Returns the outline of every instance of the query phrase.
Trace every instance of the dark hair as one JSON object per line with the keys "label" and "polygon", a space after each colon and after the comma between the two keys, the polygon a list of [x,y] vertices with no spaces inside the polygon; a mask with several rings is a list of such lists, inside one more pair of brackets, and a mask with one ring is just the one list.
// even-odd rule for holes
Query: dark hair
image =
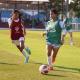
{"label": "dark hair", "polygon": [[53,13],[58,15],[58,11],[55,9],[51,9],[51,13],[52,11]]}
{"label": "dark hair", "polygon": [[19,14],[19,19],[21,19],[21,15],[22,16],[19,10],[15,9],[13,12],[14,14],[17,13]]}
{"label": "dark hair", "polygon": [[13,13],[20,13],[20,11],[16,9],[15,10],[14,8]]}

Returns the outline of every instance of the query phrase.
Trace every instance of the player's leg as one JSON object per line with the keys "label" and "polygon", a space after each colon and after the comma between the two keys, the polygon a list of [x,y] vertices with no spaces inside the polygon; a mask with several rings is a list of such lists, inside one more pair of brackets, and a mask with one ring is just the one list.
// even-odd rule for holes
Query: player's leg
{"label": "player's leg", "polygon": [[22,52],[22,49],[21,49],[19,40],[12,40],[12,43],[16,45],[16,47],[20,50],[18,51]]}
{"label": "player's leg", "polygon": [[64,43],[64,39],[66,35],[67,34],[62,34],[61,39],[62,44],[61,42],[62,46]]}
{"label": "player's leg", "polygon": [[26,57],[26,53],[23,52],[24,46],[24,42],[22,41],[20,42],[19,40],[15,40],[14,43],[21,53]]}
{"label": "player's leg", "polygon": [[23,41],[19,42],[22,44],[20,45],[16,45],[16,46],[22,54],[26,57],[26,53],[22,50],[25,48],[21,45],[24,45]]}
{"label": "player's leg", "polygon": [[61,40],[64,44],[64,39],[67,33],[67,30],[66,29],[62,31]]}
{"label": "player's leg", "polygon": [[70,38],[70,45],[73,45],[73,38],[72,31],[69,32]]}
{"label": "player's leg", "polygon": [[[12,43],[15,44],[15,45],[19,50],[22,54],[22,49],[21,49],[19,40],[12,40]],[[19,59],[18,63],[20,63],[22,57],[19,57]]]}
{"label": "player's leg", "polygon": [[22,37],[19,39],[21,48],[23,54],[26,58],[25,63],[27,63],[29,59],[29,57],[31,53],[30,49],[27,47],[25,47],[24,42],[24,37]]}
{"label": "player's leg", "polygon": [[22,50],[20,46],[21,45],[16,45],[16,47],[20,50],[18,51],[22,52]]}
{"label": "player's leg", "polygon": [[58,52],[59,51],[59,47],[54,47],[53,45],[53,54],[51,55],[52,59],[52,63],[54,63]]}
{"label": "player's leg", "polygon": [[24,47],[25,51],[29,54],[27,55],[31,55],[31,51],[29,47],[27,46]]}
{"label": "player's leg", "polygon": [[31,51],[29,47],[28,46],[26,47],[24,43],[25,43],[24,38],[25,37],[22,37],[19,39],[22,51],[23,51],[23,49],[29,54],[27,55],[31,55]]}
{"label": "player's leg", "polygon": [[48,61],[48,65],[49,66],[48,69],[49,67],[49,71],[52,66],[51,57],[52,50],[52,46],[51,45],[47,45],[47,53],[48,59],[47,57]]}
{"label": "player's leg", "polygon": [[24,38],[20,38],[19,40],[12,40],[12,44],[13,42],[19,50],[24,56],[26,60],[24,61],[27,63],[29,59],[29,55],[27,53],[25,49],[24,51]]}
{"label": "player's leg", "polygon": [[25,57],[25,62],[23,63],[28,63],[29,57],[29,56],[25,50],[23,49],[25,49],[24,45],[24,41],[23,40],[19,43],[21,43],[20,46],[21,44],[22,53]]}

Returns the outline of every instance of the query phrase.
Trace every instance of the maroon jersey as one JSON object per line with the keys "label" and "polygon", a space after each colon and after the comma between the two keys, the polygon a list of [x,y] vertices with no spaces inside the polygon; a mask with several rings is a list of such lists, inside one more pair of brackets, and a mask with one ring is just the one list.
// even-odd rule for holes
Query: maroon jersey
{"label": "maroon jersey", "polygon": [[17,22],[13,21],[12,23],[11,30],[11,39],[13,40],[17,40],[21,37],[24,37],[23,30],[23,28],[21,24],[21,20],[20,20]]}

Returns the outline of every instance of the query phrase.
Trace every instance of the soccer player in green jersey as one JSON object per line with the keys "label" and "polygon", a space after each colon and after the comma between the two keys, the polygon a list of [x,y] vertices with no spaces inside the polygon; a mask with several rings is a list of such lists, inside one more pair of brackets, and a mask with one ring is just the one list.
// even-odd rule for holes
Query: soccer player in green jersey
{"label": "soccer player in green jersey", "polygon": [[64,30],[64,26],[63,22],[58,19],[58,14],[57,10],[53,9],[51,9],[50,14],[51,20],[47,22],[46,27],[46,33],[43,33],[47,35],[46,36],[47,50],[48,62],[49,68],[48,66],[49,70],[53,70],[53,68],[52,63],[54,66],[54,64],[56,57],[57,54],[61,45],[62,45],[64,40],[63,37],[61,39],[61,35],[63,28]]}
{"label": "soccer player in green jersey", "polygon": [[72,28],[72,23],[71,25],[72,21],[72,18],[70,17],[66,17],[68,18],[64,17],[63,24],[64,22],[65,28],[67,30],[63,31],[63,34],[64,38],[66,34],[69,33],[70,37],[70,45],[73,45],[73,41]]}

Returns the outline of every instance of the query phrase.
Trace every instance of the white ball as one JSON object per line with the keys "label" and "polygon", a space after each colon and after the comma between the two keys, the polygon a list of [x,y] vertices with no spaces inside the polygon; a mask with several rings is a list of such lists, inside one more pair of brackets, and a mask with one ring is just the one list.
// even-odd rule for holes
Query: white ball
{"label": "white ball", "polygon": [[42,74],[47,74],[48,72],[48,66],[46,65],[41,65],[39,68],[39,72]]}

